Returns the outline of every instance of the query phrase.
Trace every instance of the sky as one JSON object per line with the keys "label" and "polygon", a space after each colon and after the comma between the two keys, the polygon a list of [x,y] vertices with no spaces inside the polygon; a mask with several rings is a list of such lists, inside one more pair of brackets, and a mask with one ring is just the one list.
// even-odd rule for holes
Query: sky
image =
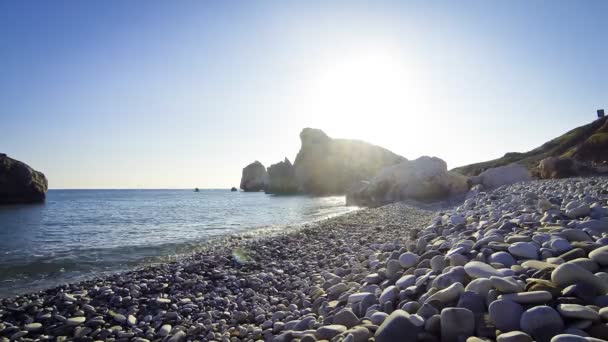
{"label": "sky", "polygon": [[242,168],[257,159],[267,166],[286,157],[293,161],[300,146],[299,133],[305,126],[323,129],[330,137],[362,139],[411,159],[427,154],[445,159],[449,168],[499,157],[510,151],[526,151],[594,119],[596,109],[608,107],[608,1],[270,1],[187,1],[119,0],[63,1],[0,1],[0,151],[45,173],[52,189],[85,188],[224,188],[239,185]]}

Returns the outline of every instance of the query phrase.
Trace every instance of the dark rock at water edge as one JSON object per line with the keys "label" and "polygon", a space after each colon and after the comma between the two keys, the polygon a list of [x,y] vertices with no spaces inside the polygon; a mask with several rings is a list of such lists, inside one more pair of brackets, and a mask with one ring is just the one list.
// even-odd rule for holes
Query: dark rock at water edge
{"label": "dark rock at water edge", "polygon": [[236,192],[239,190],[235,187],[232,187],[231,190],[231,192]]}
{"label": "dark rock at water edge", "polygon": [[257,160],[252,163],[246,166],[242,171],[242,176],[240,184],[241,189],[247,192],[256,192],[260,191],[265,190],[268,182],[268,174],[264,165]]}
{"label": "dark rock at water edge", "polygon": [[270,194],[296,194],[300,191],[295,175],[295,170],[293,164],[286,157],[284,161],[271,165],[268,169],[268,184],[265,191]]}
{"label": "dark rock at water edge", "polygon": [[24,163],[9,157],[5,154],[0,154],[0,204],[11,204],[34,203],[44,202],[48,185],[47,180],[43,173],[33,169]]}

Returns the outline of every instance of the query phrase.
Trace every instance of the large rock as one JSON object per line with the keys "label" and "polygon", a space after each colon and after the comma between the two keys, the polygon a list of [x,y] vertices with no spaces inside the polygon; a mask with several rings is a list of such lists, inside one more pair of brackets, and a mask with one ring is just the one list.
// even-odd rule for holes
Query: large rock
{"label": "large rock", "polygon": [[271,165],[268,169],[268,184],[265,190],[267,193],[274,194],[293,194],[298,193],[300,189],[296,180],[294,166],[286,157],[285,160],[276,164]]}
{"label": "large rock", "polygon": [[258,161],[256,161],[243,168],[242,172],[242,176],[240,184],[240,188],[245,191],[250,192],[254,192],[261,191],[265,189],[268,183],[268,174],[264,165]]}
{"label": "large rock", "polygon": [[319,195],[328,194],[345,194],[352,185],[364,180],[368,180],[378,173],[384,167],[396,164],[404,160],[404,158],[386,149],[358,140],[332,139],[319,129],[305,128],[300,134],[301,146],[294,163],[297,180],[302,192]]}
{"label": "large rock", "polygon": [[540,161],[538,166],[538,170],[540,177],[544,179],[557,178],[563,178],[570,177],[574,176],[578,174],[577,167],[577,162],[570,158],[565,158],[549,157]]}
{"label": "large rock", "polygon": [[484,188],[489,189],[497,188],[498,187],[524,181],[528,181],[532,180],[532,176],[526,167],[518,164],[512,164],[488,169],[481,173],[477,176],[471,177],[471,182],[474,184],[481,184]]}
{"label": "large rock", "polygon": [[366,183],[361,183],[352,188],[347,195],[347,203],[363,205],[376,205],[390,203],[408,199],[427,201],[442,199],[455,194],[464,194],[468,189],[468,181],[467,177],[448,171],[446,163],[437,157],[424,156],[412,161],[404,161],[398,164],[386,167],[379,172],[372,180]]}
{"label": "large rock", "polygon": [[12,204],[29,203],[44,202],[48,185],[47,180],[43,173],[34,170],[24,163],[8,157],[6,154],[0,154],[0,204]]}

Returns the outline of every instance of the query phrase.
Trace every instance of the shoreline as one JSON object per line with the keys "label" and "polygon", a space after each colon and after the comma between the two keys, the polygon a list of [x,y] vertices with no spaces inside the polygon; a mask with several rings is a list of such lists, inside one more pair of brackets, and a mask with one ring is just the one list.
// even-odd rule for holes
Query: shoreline
{"label": "shoreline", "polygon": [[[98,248],[90,246],[81,250],[77,248],[77,253],[83,254],[88,252],[95,257],[84,259],[84,265],[79,265],[79,258],[71,259],[69,251],[63,251],[65,262],[61,258],[61,254],[55,259],[47,260],[43,257],[46,253],[31,258],[11,259],[2,268],[7,272],[2,274],[0,286],[0,298],[7,298],[48,289],[68,283],[74,283],[135,270],[142,267],[185,259],[210,245],[220,244],[225,237],[234,235],[246,237],[250,235],[269,236],[278,231],[289,230],[348,213],[360,209],[342,205],[339,209],[332,206],[320,207],[318,211],[307,212],[297,217],[302,221],[293,223],[284,223],[279,219],[272,225],[273,219],[265,219],[261,220],[242,218],[239,226],[230,225],[227,220],[225,224],[226,230],[218,230],[214,228],[207,232],[201,229],[201,235],[206,234],[206,236],[176,241],[172,239],[161,244],[141,245],[139,241],[120,240],[132,245],[126,246]],[[125,243],[117,241],[117,245]],[[33,273],[35,268],[39,273]]]}
{"label": "shoreline", "polygon": [[236,341],[425,342],[482,342],[486,341],[593,342],[608,340],[608,177],[595,177],[523,182],[475,193],[458,206],[428,205],[426,210],[399,203],[371,209],[363,209],[291,231],[264,238],[232,237],[178,262],[164,264],[0,301],[0,337],[18,339],[170,341]]}
{"label": "shoreline", "polygon": [[[430,212],[395,204],[379,208],[359,210],[263,236],[249,232],[222,237],[206,248],[177,261],[146,266],[133,270],[13,297],[0,299],[0,310],[4,327],[0,327],[0,336],[8,337],[28,331],[27,337],[57,336],[78,337],[94,333],[96,339],[121,338],[137,336],[151,340],[170,335],[176,336],[181,331],[205,340],[234,334],[237,329],[255,339],[268,338],[273,329],[260,327],[277,312],[288,312],[284,318],[297,318],[309,313],[313,297],[300,287],[304,284],[322,286],[320,273],[333,271],[329,268],[346,263],[349,257],[354,257],[357,248],[346,254],[341,245],[364,238],[379,225],[384,225],[383,234],[363,245],[369,247],[372,242],[390,234],[385,227],[391,225],[392,238],[397,238],[405,221],[412,220],[421,225],[427,223],[431,216]],[[24,327],[6,325],[20,322],[19,316],[28,314],[37,322],[43,321],[35,331],[29,331]],[[244,250],[255,262],[242,264],[237,263],[233,252],[237,248]],[[235,296],[246,303],[245,307],[228,299]],[[168,332],[162,327],[170,321],[174,327]],[[130,309],[133,305],[146,307],[144,311]],[[407,213],[422,215],[422,218],[410,218]],[[132,316],[137,323],[131,324],[126,320]],[[311,242],[312,246],[302,247],[303,241]],[[323,254],[318,248],[322,246],[329,248]],[[273,287],[265,287],[266,282],[272,283]],[[109,330],[117,325],[123,328]],[[296,285],[289,287],[296,278]],[[73,320],[84,322],[76,324]]]}

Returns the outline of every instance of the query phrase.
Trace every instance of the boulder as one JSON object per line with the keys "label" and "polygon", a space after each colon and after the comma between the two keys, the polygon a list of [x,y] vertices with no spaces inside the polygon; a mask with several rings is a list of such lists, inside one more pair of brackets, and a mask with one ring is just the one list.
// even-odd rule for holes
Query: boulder
{"label": "boulder", "polygon": [[47,180],[44,174],[33,169],[24,163],[9,157],[5,154],[0,154],[0,204],[18,204],[44,202],[48,185]]}
{"label": "boulder", "polygon": [[577,165],[576,161],[570,158],[565,158],[549,157],[540,161],[538,166],[538,170],[540,177],[544,179],[573,177],[578,174],[577,169]]}
{"label": "boulder", "polygon": [[472,185],[481,184],[484,188],[489,189],[497,188],[498,187],[524,181],[528,181],[532,180],[532,176],[526,167],[518,164],[511,164],[507,165],[488,169],[476,176],[470,178]]}
{"label": "boulder", "polygon": [[385,167],[399,163],[406,159],[386,149],[359,140],[333,139],[326,135],[322,130],[310,128],[304,128],[300,134],[301,148],[296,157],[294,164],[297,181],[300,188],[303,192],[316,195],[335,194],[345,194],[352,185],[364,180],[369,180]]}
{"label": "boulder", "polygon": [[293,165],[286,157],[284,161],[271,165],[268,169],[268,182],[265,191],[270,194],[294,194],[300,191],[295,175],[295,170]]}
{"label": "boulder", "polygon": [[265,189],[268,182],[268,174],[265,167],[258,160],[244,167],[242,171],[242,176],[240,184],[241,189],[247,192],[254,192],[261,191]]}
{"label": "boulder", "polygon": [[378,205],[396,202],[407,199],[412,199],[422,201],[431,201],[445,198],[451,195],[467,193],[468,187],[468,181],[467,177],[448,171],[446,163],[441,158],[424,156],[412,161],[405,160],[398,164],[386,167],[379,172],[373,179],[366,183],[360,182],[347,193],[347,203],[362,205]]}

